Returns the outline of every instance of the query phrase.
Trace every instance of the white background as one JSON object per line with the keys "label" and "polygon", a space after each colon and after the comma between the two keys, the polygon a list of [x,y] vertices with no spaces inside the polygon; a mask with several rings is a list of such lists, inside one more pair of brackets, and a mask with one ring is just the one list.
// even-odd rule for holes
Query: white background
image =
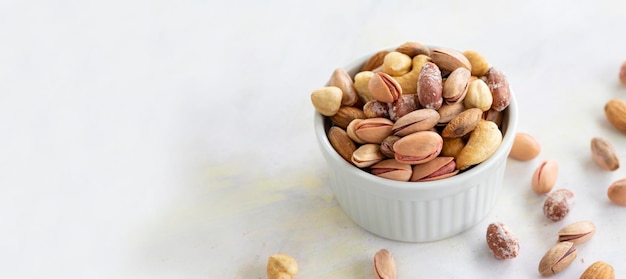
{"label": "white background", "polygon": [[[568,223],[588,219],[597,225],[597,234],[579,248],[579,257],[558,278],[577,278],[587,266],[599,259],[614,265],[618,276],[626,274],[623,255],[626,208],[610,204],[605,191],[612,181],[626,176],[623,168],[613,172],[603,171],[591,161],[589,143],[597,135],[611,140],[626,163],[626,136],[607,124],[602,108],[609,98],[626,98],[626,87],[619,84],[617,77],[620,65],[626,58],[626,1],[354,1],[32,1],[0,0],[0,278],[265,278],[266,257],[274,253],[289,253],[299,262],[298,278],[374,278],[372,259],[375,252],[386,247],[396,258],[399,278],[538,278],[537,264],[556,239],[555,232]],[[421,244],[396,242],[377,237],[356,226],[340,209],[328,184],[328,174],[313,133],[310,92],[326,83],[333,70],[360,56],[409,41],[478,51],[507,74],[520,106],[519,130],[533,134],[543,145],[539,157],[529,162],[509,161],[501,194],[494,210],[481,223],[462,234],[439,242]],[[530,191],[531,174],[542,159],[555,159],[561,166],[556,188],[570,188],[578,198],[567,219],[555,224],[542,216],[543,197]],[[489,253],[484,237],[488,223],[498,221],[506,223],[522,242],[519,257],[499,262]]]}

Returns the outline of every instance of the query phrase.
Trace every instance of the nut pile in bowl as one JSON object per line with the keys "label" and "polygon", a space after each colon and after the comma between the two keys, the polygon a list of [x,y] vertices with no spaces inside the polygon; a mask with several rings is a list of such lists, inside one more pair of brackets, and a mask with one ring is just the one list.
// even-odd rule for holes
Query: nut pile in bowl
{"label": "nut pile in bowl", "polygon": [[407,42],[392,50],[382,50],[370,57],[356,74],[352,75],[342,68],[335,69],[327,85],[311,92],[311,101],[318,112],[330,119],[332,125],[327,133],[330,143],[338,154],[351,164],[376,176],[399,181],[426,181],[442,179],[456,175],[484,161],[496,152],[503,139],[501,128],[503,113],[509,105],[511,98],[511,91],[505,75],[499,70],[491,66],[481,54],[470,50],[462,52],[447,48],[429,48],[417,42]]}

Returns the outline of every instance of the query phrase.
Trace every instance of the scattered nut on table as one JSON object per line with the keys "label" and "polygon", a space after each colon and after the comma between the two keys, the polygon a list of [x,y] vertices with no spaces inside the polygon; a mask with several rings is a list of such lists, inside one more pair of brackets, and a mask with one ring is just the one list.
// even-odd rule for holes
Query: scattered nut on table
{"label": "scattered nut on table", "polygon": [[574,260],[577,256],[577,250],[572,242],[564,241],[566,242],[560,242],[555,245],[545,253],[540,262],[538,268],[539,273],[543,276],[547,277],[558,273],[562,271],[570,265]]}
{"label": "scattered nut on table", "polygon": [[575,244],[579,244],[585,242],[591,238],[595,234],[595,230],[596,230],[595,226],[592,222],[588,221],[580,221],[571,224],[561,229],[558,233],[558,242],[569,241]]}
{"label": "scattered nut on table", "polygon": [[396,279],[396,268],[395,261],[392,255],[387,249],[382,249],[376,253],[373,261],[375,274],[377,279]]}
{"label": "scattered nut on table", "polygon": [[555,222],[559,221],[566,217],[570,211],[570,208],[574,201],[574,193],[567,189],[558,189],[548,194],[544,202],[543,209],[544,215],[549,219]]}
{"label": "scattered nut on table", "polygon": [[614,279],[615,275],[614,268],[610,265],[603,261],[597,261],[592,264],[584,271],[580,277],[580,279]]}
{"label": "scattered nut on table", "polygon": [[618,169],[620,165],[619,163],[619,159],[611,142],[604,138],[594,137],[591,141],[591,145],[592,157],[597,164],[604,169],[611,171],[614,171]]}
{"label": "scattered nut on table", "polygon": [[519,253],[520,246],[519,242],[517,238],[505,224],[498,222],[489,224],[487,229],[486,238],[487,243],[491,251],[496,258],[502,260],[515,258]]}
{"label": "scattered nut on table", "polygon": [[531,135],[527,133],[519,132],[515,135],[514,143],[508,156],[516,160],[523,161],[528,161],[533,159],[537,157],[541,150],[541,147],[538,141]]}
{"label": "scattered nut on table", "polygon": [[619,99],[610,99],[605,105],[604,109],[606,117],[610,124],[612,124],[615,128],[624,133],[626,133],[626,101]]}
{"label": "scattered nut on table", "polygon": [[274,254],[269,257],[267,267],[267,273],[268,279],[291,279],[295,276],[298,271],[298,266],[296,260],[290,256],[286,254]]}
{"label": "scattered nut on table", "polygon": [[533,174],[531,183],[532,189],[535,193],[540,194],[544,194],[550,192],[556,183],[558,176],[558,163],[553,160],[544,160],[538,166]]}
{"label": "scattered nut on table", "polygon": [[607,195],[610,201],[618,205],[625,206],[626,206],[626,178],[622,178],[612,183],[607,190]]}

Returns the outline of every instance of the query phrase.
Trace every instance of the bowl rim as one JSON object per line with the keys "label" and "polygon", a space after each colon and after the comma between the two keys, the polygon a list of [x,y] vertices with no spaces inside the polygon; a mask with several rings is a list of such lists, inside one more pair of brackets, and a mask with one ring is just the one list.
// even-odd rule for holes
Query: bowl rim
{"label": "bowl rim", "polygon": [[[318,143],[323,152],[336,162],[335,166],[341,167],[340,171],[367,181],[371,181],[377,187],[387,187],[394,191],[426,191],[451,190],[451,188],[456,187],[461,190],[472,185],[459,185],[467,182],[477,175],[492,170],[502,158],[506,159],[511,148],[515,137],[518,119],[518,109],[514,91],[511,88],[510,102],[509,106],[504,110],[503,121],[500,129],[503,133],[503,138],[501,143],[497,150],[486,160],[474,166],[470,169],[451,177],[432,181],[420,181],[416,182],[406,181],[397,181],[373,175],[349,163],[340,156],[333,148],[327,136],[328,131],[326,127],[330,120],[325,116],[313,109],[314,113],[314,128]],[[353,75],[364,62],[364,57],[349,64],[346,68],[347,72]],[[363,185],[364,189],[370,185]]]}

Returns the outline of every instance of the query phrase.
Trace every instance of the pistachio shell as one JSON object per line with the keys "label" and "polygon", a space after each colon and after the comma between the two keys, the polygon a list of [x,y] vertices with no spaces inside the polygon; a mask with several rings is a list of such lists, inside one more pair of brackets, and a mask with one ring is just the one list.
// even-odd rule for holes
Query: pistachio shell
{"label": "pistachio shell", "polygon": [[385,156],[381,153],[379,144],[365,144],[358,147],[352,154],[351,160],[354,165],[360,168],[363,168],[371,166],[385,159]]}
{"label": "pistachio shell", "polygon": [[401,138],[401,137],[393,135],[391,135],[384,139],[380,146],[381,151],[385,156],[389,158],[393,158],[395,157],[395,153],[393,150],[393,144]]}
{"label": "pistachio shell", "polygon": [[399,162],[394,159],[388,159],[377,163],[371,166],[371,173],[377,176],[389,179],[400,181],[408,181],[410,178],[412,173],[412,169],[411,165]]}
{"label": "pistachio shell", "polygon": [[442,94],[444,99],[446,103],[452,103],[461,102],[464,98],[467,92],[470,78],[471,74],[469,70],[465,68],[460,67],[450,73],[443,85],[443,90]]}
{"label": "pistachio shell", "polygon": [[374,268],[376,275],[376,279],[396,279],[396,267],[395,262],[393,257],[389,251],[385,249],[382,249],[374,255]]}
{"label": "pistachio shell", "polygon": [[594,137],[591,142],[591,146],[592,156],[594,160],[598,165],[604,169],[611,171],[616,171],[619,167],[619,159],[611,142],[604,138]]}
{"label": "pistachio shell", "polygon": [[386,103],[390,103],[398,99],[402,94],[402,89],[396,80],[389,75],[385,73],[381,72],[376,72],[369,81],[368,88],[372,97],[377,100]]}
{"label": "pistachio shell", "polygon": [[414,57],[418,55],[422,54],[427,56],[430,55],[430,51],[427,47],[422,44],[418,42],[406,42],[396,48],[396,51],[407,55],[410,57]]}
{"label": "pistachio shell", "polygon": [[333,73],[330,78],[329,83],[328,81],[329,86],[334,86],[339,88],[343,91],[341,104],[345,106],[351,106],[355,104],[358,100],[358,96],[354,87],[354,83],[349,73],[347,73],[345,69],[341,68],[337,68]]}
{"label": "pistachio shell", "polygon": [[413,173],[411,177],[410,181],[429,181],[441,179],[445,178],[450,177],[458,173],[458,170],[456,170],[454,159],[453,157],[438,157],[430,161],[422,164],[418,164],[413,167]]}
{"label": "pistachio shell", "polygon": [[558,242],[569,241],[575,244],[579,244],[585,242],[591,238],[595,233],[595,226],[592,222],[588,221],[580,221],[571,224],[561,229],[558,233]]}
{"label": "pistachio shell", "polygon": [[365,143],[375,143],[379,144],[388,136],[392,134],[393,121],[385,118],[368,118],[370,119],[365,119],[355,124],[354,128],[354,132],[358,138],[362,139]]}
{"label": "pistachio shell", "polygon": [[401,136],[405,136],[415,132],[429,130],[437,124],[439,119],[439,115],[437,111],[433,109],[424,108],[409,113],[399,119],[394,123],[392,131],[394,135]]}
{"label": "pistachio shell", "polygon": [[540,144],[534,137],[529,134],[519,132],[521,133],[516,133],[514,141],[509,156],[514,159],[522,161],[528,161],[533,159],[537,157],[541,150]]}
{"label": "pistachio shell", "polygon": [[564,241],[566,242],[560,242],[558,243],[545,253],[539,264],[538,269],[539,273],[543,276],[551,276],[560,272],[569,266],[577,256],[577,251],[572,242]]}
{"label": "pistachio shell", "polygon": [[612,183],[609,187],[607,191],[607,194],[610,201],[618,205],[625,206],[626,206],[626,178],[622,178]]}
{"label": "pistachio shell", "polygon": [[471,71],[471,65],[468,59],[461,53],[455,50],[446,48],[439,48],[431,50],[431,57],[433,62],[438,65],[441,69],[446,71],[451,72],[460,67],[463,67]]}
{"label": "pistachio shell", "polygon": [[443,143],[443,139],[438,133],[431,131],[419,131],[403,137],[394,143],[393,148],[395,152],[395,159],[399,162],[409,164],[418,164],[427,162],[437,157],[441,151]]}
{"label": "pistachio shell", "polygon": [[544,160],[537,168],[534,173],[532,179],[531,185],[534,192],[538,194],[544,194],[550,192],[556,183],[558,176],[558,163],[553,160]]}
{"label": "pistachio shell", "polygon": [[348,125],[346,129],[346,132],[349,138],[355,142],[355,143],[362,144],[367,143],[362,139],[355,133],[355,129],[356,125],[360,123],[364,119],[353,119]]}

